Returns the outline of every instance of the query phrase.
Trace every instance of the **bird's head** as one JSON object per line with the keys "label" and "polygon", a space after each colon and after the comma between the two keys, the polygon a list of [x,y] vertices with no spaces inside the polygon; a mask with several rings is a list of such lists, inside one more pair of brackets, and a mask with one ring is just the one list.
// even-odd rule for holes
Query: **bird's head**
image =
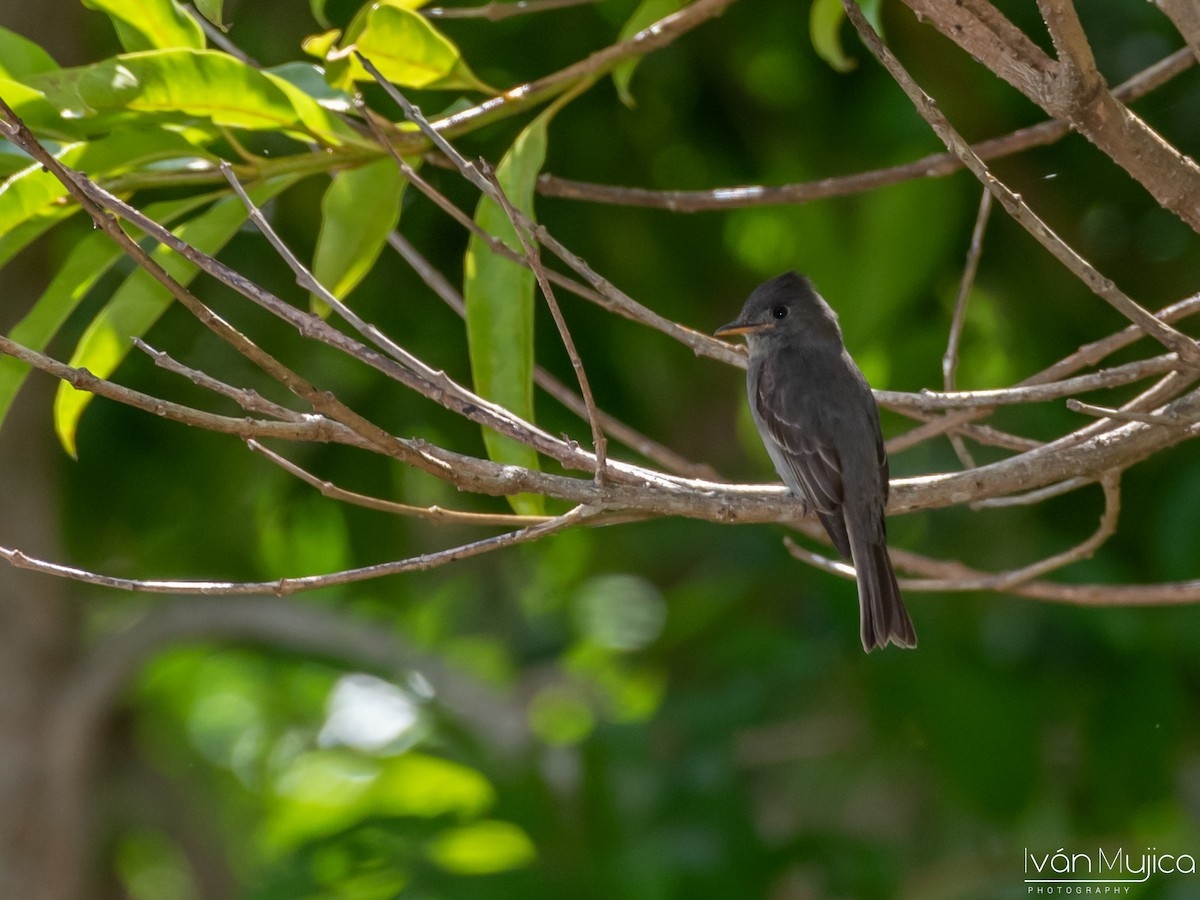
{"label": "bird's head", "polygon": [[762,343],[780,341],[795,341],[807,338],[834,338],[840,343],[841,337],[836,314],[816,292],[807,278],[794,272],[786,272],[764,283],[755,289],[746,301],[737,320],[722,326],[713,333],[718,337],[744,335],[751,349]]}

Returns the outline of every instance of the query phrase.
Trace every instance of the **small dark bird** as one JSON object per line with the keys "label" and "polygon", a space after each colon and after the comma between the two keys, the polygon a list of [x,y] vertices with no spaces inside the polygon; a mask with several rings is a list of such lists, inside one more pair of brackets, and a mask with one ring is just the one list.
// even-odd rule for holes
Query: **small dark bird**
{"label": "small dark bird", "polygon": [[915,648],[917,640],[888,555],[884,512],[889,490],[889,469],[880,427],[878,409],[868,383],[844,347],[836,314],[804,277],[790,271],[762,284],[749,296],[738,319],[716,330],[716,336],[744,334],[749,349],[747,388],[752,416],[775,468],[791,491],[816,513],[841,557],[852,561],[857,572],[862,644],[866,652],[890,642],[902,647]]}

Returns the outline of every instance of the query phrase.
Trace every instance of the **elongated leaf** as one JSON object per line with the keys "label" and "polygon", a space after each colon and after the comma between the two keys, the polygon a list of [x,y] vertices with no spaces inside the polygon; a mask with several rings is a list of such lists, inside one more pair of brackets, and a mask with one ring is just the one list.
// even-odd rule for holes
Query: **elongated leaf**
{"label": "elongated leaf", "polygon": [[[117,174],[154,160],[199,156],[199,151],[178,134],[163,130],[126,129],[99,140],[68,145],[54,155],[66,165],[94,176]],[[0,183],[0,235],[43,212],[67,193],[66,188],[53,175],[36,164],[32,164]]]}
{"label": "elongated leaf", "polygon": [[[625,41],[653,23],[679,10],[686,4],[688,0],[643,0],[638,6],[622,28],[618,39]],[[639,56],[622,62],[613,70],[612,77],[621,100],[627,107],[633,107],[635,103],[629,87],[634,72],[640,60]]]}
{"label": "elongated leaf", "polygon": [[113,22],[123,47],[129,52],[169,48],[204,49],[205,37],[199,24],[187,14],[175,0],[82,0],[84,6],[106,13]]}
{"label": "elongated leaf", "polygon": [[53,205],[45,209],[7,231],[0,231],[0,269],[4,266],[16,255],[37,238],[56,224],[64,220],[78,211],[78,207],[71,205]]}
{"label": "elongated leaf", "polygon": [[0,28],[0,77],[20,81],[27,76],[60,68],[45,50],[35,43],[5,28]]}
{"label": "elongated leaf", "polygon": [[[125,281],[86,330],[70,360],[72,366],[86,368],[98,377],[108,378],[132,348],[132,338],[143,336],[171,304],[173,299],[165,287],[140,268]],[[209,254],[216,254],[235,234],[247,217],[246,209],[237,197],[229,197],[216,204],[212,209],[181,226],[175,233],[192,245]],[[61,442],[69,454],[76,456],[76,434],[79,420],[94,395],[60,382],[54,405],[55,428]],[[166,248],[158,247],[153,256],[175,280],[186,286],[199,271],[194,265]],[[299,179],[294,175],[277,178],[251,189],[248,193],[257,205],[261,205]]]}
{"label": "elongated leaf", "polygon": [[[464,266],[468,343],[475,389],[478,394],[501,405],[526,420],[533,421],[534,315],[534,275],[530,270],[493,253],[484,240],[471,235]],[[532,216],[535,181],[545,158],[548,122],[554,111],[553,106],[524,129],[497,167],[496,175],[512,205]],[[485,428],[484,439],[488,454],[494,461],[537,469],[538,455],[532,448]],[[502,239],[511,248],[520,251],[520,241],[505,211],[486,196],[478,204],[474,220],[484,231]],[[543,504],[540,496],[521,494],[508,498],[517,513],[541,515]]]}
{"label": "elongated leaf", "polygon": [[[122,250],[105,234],[95,231],[76,244],[49,285],[28,313],[10,332],[9,337],[23,346],[42,351],[59,330],[68,317],[99,280],[122,256]],[[0,426],[29,372],[29,366],[10,357],[1,357],[0,362]],[[165,226],[213,200],[216,195],[210,194],[152,204],[143,211],[151,218]]]}
{"label": "elongated leaf", "polygon": [[493,93],[492,89],[477,78],[464,61],[458,48],[422,15],[399,5],[380,3],[369,9],[362,31],[356,35],[353,24],[342,40],[342,48],[331,57],[328,74],[332,84],[347,89],[352,81],[373,80],[357,61],[349,57],[349,49],[355,48],[372,62],[385,78],[401,86],[426,89],[465,89]]}
{"label": "elongated leaf", "polygon": [[130,118],[130,113],[171,122],[197,116],[218,125],[247,129],[280,130],[317,137],[329,143],[339,143],[355,133],[319,106],[318,101],[285,80],[262,72],[222,52],[197,50],[162,50],[121,55],[97,64],[33,76],[29,82],[72,119],[89,120],[92,128],[105,128]]}
{"label": "elongated leaf", "polygon": [[[322,221],[314,255],[313,274],[336,298],[344,299],[374,265],[390,233],[399,221],[401,195],[407,182],[390,156],[354,169],[348,169],[336,174],[321,200]],[[324,316],[330,312],[329,307],[314,295],[310,300],[313,310]]]}

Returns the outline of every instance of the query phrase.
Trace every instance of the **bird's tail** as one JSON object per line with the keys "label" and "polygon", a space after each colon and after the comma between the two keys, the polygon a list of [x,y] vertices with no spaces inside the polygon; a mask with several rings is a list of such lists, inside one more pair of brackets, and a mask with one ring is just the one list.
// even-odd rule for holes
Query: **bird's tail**
{"label": "bird's tail", "polygon": [[863,648],[867,652],[890,643],[906,648],[916,648],[917,639],[913,625],[903,602],[887,550],[886,541],[872,541],[856,540],[856,536],[851,534],[853,557],[857,575],[860,609],[861,637]]}

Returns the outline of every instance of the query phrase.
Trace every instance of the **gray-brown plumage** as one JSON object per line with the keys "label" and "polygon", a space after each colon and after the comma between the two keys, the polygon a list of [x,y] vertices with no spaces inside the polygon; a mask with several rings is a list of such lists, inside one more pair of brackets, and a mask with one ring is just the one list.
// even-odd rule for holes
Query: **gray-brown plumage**
{"label": "gray-brown plumage", "polygon": [[901,597],[888,554],[884,511],[888,494],[888,463],[883,444],[877,407],[867,381],[845,349],[835,313],[804,278],[791,271],[762,284],[748,298],[737,321],[719,328],[716,335],[744,334],[749,349],[747,387],[752,415],[774,466],[786,485],[817,515],[842,558],[852,560],[857,573],[862,645],[867,652],[890,642],[902,647],[915,647],[918,639]]}

